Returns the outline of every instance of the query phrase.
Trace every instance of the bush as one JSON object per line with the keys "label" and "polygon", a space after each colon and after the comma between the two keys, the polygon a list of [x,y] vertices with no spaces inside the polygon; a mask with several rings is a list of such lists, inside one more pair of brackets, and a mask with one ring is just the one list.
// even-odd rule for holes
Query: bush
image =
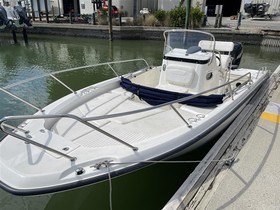
{"label": "bush", "polygon": [[100,25],[107,25],[108,24],[107,17],[105,16],[98,15],[97,18],[97,24]]}
{"label": "bush", "polygon": [[83,19],[85,23],[90,23],[90,22],[92,19],[92,14],[81,14],[81,18]]}
{"label": "bush", "polygon": [[170,22],[172,27],[183,27],[185,24],[186,11],[186,7],[176,7],[170,11]]}
{"label": "bush", "polygon": [[196,6],[198,7],[193,8],[192,6],[190,13],[190,27],[192,28],[196,27],[200,27],[201,25],[202,18],[204,17],[204,13],[201,11],[200,7]]}
{"label": "bush", "polygon": [[[183,27],[185,26],[186,14],[186,7],[175,7],[174,9],[170,11],[170,22],[172,27]],[[196,6],[198,7],[191,7],[190,12],[190,18],[189,23],[191,28],[200,26],[202,18],[203,18],[204,14],[201,10],[200,7]]]}
{"label": "bush", "polygon": [[123,17],[128,17],[128,12],[126,11],[120,11],[120,15]]}
{"label": "bush", "polygon": [[170,15],[168,12],[164,20],[163,25],[164,26],[168,27],[171,26],[171,20]]}
{"label": "bush", "polygon": [[169,13],[163,10],[158,10],[153,13],[153,14],[157,20],[162,24],[160,25],[163,25],[166,18],[168,14]]}
{"label": "bush", "polygon": [[133,19],[133,25],[136,26],[143,26],[144,22],[143,16],[139,16],[137,17],[135,18],[137,19]]}
{"label": "bush", "polygon": [[133,21],[130,19],[126,19],[126,21],[125,25],[129,26],[133,26]]}
{"label": "bush", "polygon": [[155,16],[150,14],[151,15],[146,15],[144,21],[144,25],[147,26],[155,26],[157,22],[157,20]]}

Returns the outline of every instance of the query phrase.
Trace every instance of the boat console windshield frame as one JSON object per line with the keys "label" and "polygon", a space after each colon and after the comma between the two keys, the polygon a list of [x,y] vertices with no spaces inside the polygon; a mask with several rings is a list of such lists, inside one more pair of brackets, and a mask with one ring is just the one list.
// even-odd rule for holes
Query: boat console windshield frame
{"label": "boat console windshield frame", "polygon": [[[165,41],[164,48],[164,55],[173,50],[176,48],[179,49],[186,50],[186,54],[191,54],[199,51],[204,48],[207,48],[208,53],[209,52],[213,52],[214,54],[215,48],[215,39],[213,35],[209,33],[201,31],[194,30],[178,29],[174,30],[168,30],[163,33]],[[204,45],[207,43],[208,46],[202,46],[202,44]],[[201,40],[205,41],[207,42],[202,43]]]}

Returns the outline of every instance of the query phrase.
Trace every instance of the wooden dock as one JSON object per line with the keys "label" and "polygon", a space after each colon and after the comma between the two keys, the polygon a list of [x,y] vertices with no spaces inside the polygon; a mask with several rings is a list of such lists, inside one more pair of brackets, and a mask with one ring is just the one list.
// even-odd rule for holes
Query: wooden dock
{"label": "wooden dock", "polygon": [[261,88],[259,92],[245,108],[217,142],[201,162],[169,201],[163,209],[168,210],[195,209],[199,210],[236,209],[280,209],[280,203],[280,119],[280,65],[267,83]]}

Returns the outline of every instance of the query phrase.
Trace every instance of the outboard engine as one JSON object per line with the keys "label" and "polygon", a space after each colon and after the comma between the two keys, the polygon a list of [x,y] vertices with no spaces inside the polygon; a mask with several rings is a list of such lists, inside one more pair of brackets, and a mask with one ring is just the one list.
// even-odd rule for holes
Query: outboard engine
{"label": "outboard engine", "polygon": [[230,54],[233,59],[232,62],[231,69],[237,69],[239,67],[243,53],[243,48],[241,43],[239,42],[234,42],[234,47],[232,51],[231,50]]}
{"label": "outboard engine", "polygon": [[29,16],[28,18],[25,8],[20,5],[16,5],[18,6],[14,6],[15,11],[17,12],[20,18],[19,23],[20,25],[25,24],[25,25],[30,27],[31,25],[32,27],[31,19]]}
{"label": "outboard engine", "polygon": [[0,6],[0,26],[2,28],[1,26],[6,26],[4,27],[3,28],[7,27],[11,27],[13,25],[12,21],[9,20],[7,16],[7,13],[4,7],[2,6]]}

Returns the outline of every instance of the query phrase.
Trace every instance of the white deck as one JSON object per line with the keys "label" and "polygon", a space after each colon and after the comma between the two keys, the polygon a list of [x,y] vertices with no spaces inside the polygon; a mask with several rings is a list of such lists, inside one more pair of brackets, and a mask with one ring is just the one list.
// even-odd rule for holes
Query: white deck
{"label": "white deck", "polygon": [[[176,113],[170,106],[161,107],[148,111],[126,116],[90,121],[91,124],[128,144],[138,148],[137,152],[113,138],[79,122],[70,118],[61,118],[51,127],[53,120],[28,120],[24,129],[30,130],[31,139],[48,147],[77,158],[73,163],[60,155],[29,144],[26,146],[24,142],[9,136],[9,140],[1,143],[1,151],[8,151],[9,144],[12,143],[19,146],[13,148],[15,154],[21,154],[15,159],[7,152],[2,154],[3,161],[2,166],[7,168],[14,164],[13,170],[17,170],[17,174],[7,171],[1,174],[4,180],[9,180],[12,186],[12,181],[20,176],[25,177],[24,181],[17,184],[21,189],[30,188],[36,188],[42,185],[42,179],[52,185],[59,185],[77,181],[81,178],[75,174],[76,169],[81,167],[86,171],[81,177],[85,180],[108,174],[107,169],[99,170],[94,168],[94,164],[106,161],[112,161],[116,163],[136,162],[150,159],[165,154],[191,142],[191,146],[185,148],[181,152],[192,149],[208,141],[222,129],[224,120],[213,131],[208,132],[209,127],[218,122],[233,109],[232,104],[236,106],[243,101],[247,94],[236,94],[233,101],[229,96],[225,99],[224,103],[212,108],[200,108],[186,105],[174,104],[175,109],[181,114]],[[69,95],[45,108],[45,114],[70,114],[82,118],[103,116],[151,107],[147,103],[140,100],[136,96],[117,86],[119,80],[115,79],[110,82],[98,84],[98,88],[90,87],[80,91],[76,94]],[[140,80],[149,76],[148,84],[155,85],[151,75],[158,76],[158,71],[151,70],[142,78],[137,76],[134,81]],[[128,166],[124,164],[113,165],[111,170],[124,170]],[[252,91],[246,84],[237,93]],[[111,90],[100,95],[99,91],[103,88]],[[205,131],[208,136],[200,137]],[[28,147],[28,155],[24,155]],[[37,176],[29,176],[31,172]],[[184,120],[192,126],[191,129]]]}
{"label": "white deck", "polygon": [[[101,128],[107,132],[112,134],[130,144],[138,144],[142,141],[148,141],[148,140],[186,125],[180,117],[170,108],[161,108],[128,116],[92,121],[91,123]],[[149,107],[151,107],[144,102],[130,100],[132,96],[131,94],[121,88],[117,89],[105,94],[91,100],[85,104],[71,111],[70,114],[82,117],[91,117],[109,114],[119,113]],[[119,143],[96,131],[74,120],[66,118],[62,118],[52,129],[59,135],[80,145],[87,147],[101,147],[118,145]],[[179,112],[187,119],[192,118],[192,119],[197,118],[195,113],[190,112],[185,109],[183,105]],[[197,112],[203,114],[205,112]]]}
{"label": "white deck", "polygon": [[[143,149],[145,144],[169,133],[175,132],[181,129],[181,128],[188,129],[187,125],[180,117],[170,106],[166,106],[148,111],[130,115],[128,116],[90,121],[90,123],[113,135],[129,144]],[[114,114],[151,107],[145,102],[138,99],[138,97],[120,87],[107,93],[101,95],[92,99],[68,113],[83,118],[90,117],[95,117],[105,115]],[[111,148],[117,145],[122,145],[119,142],[73,119],[65,118],[61,118],[51,129],[58,135],[68,141],[71,141],[75,145],[96,149],[103,147]],[[231,99],[227,98],[222,105],[219,105],[216,109],[215,107],[207,108],[196,107],[185,105],[175,105],[176,109],[187,122],[192,125],[193,129],[210,119],[217,114],[231,103]],[[246,69],[233,72],[237,76],[242,75],[249,70]],[[156,71],[151,71],[147,74],[151,77],[157,75]],[[137,77],[133,80],[138,81],[142,79]],[[150,85],[156,82],[149,81]],[[144,79],[148,76],[144,74]],[[256,78],[254,74],[252,78]],[[164,143],[164,138],[161,143]],[[248,88],[244,87],[243,90]]]}

